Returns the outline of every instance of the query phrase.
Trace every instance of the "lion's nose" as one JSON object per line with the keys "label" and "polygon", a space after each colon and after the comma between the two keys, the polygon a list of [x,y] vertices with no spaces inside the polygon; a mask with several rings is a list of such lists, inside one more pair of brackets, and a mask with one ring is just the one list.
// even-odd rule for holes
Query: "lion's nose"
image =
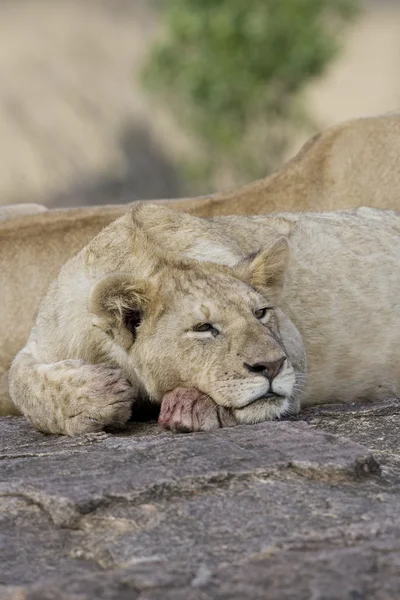
{"label": "lion's nose", "polygon": [[263,375],[271,382],[278,375],[281,370],[286,359],[285,357],[280,357],[278,360],[269,362],[259,362],[252,364],[243,363],[244,365],[250,372],[255,373],[259,373]]}

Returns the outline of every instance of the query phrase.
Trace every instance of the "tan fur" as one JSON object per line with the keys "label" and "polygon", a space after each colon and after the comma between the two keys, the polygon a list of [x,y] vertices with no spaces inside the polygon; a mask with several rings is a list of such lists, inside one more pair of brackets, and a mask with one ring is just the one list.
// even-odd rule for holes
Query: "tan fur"
{"label": "tan fur", "polygon": [[[119,425],[126,419],[132,401],[145,393],[158,403],[165,393],[178,387],[195,387],[232,413],[237,422],[255,422],[298,410],[300,404],[380,399],[400,394],[400,374],[398,345],[400,278],[400,214],[365,208],[334,213],[293,213],[269,216],[202,219],[159,206],[142,205],[104,230],[78,255],[64,266],[44,302],[27,345],[17,356],[11,369],[10,387],[13,400],[35,426],[45,431],[73,434],[100,429],[107,425]],[[259,365],[281,362],[283,366],[269,384]],[[194,331],[195,323],[211,323],[211,331]],[[304,390],[305,348],[308,364],[307,382]],[[207,251],[202,262],[198,242]],[[113,394],[113,385],[123,391]],[[256,315],[263,306],[266,314]]]}
{"label": "tan fur", "polygon": [[[239,214],[252,214],[288,210],[329,210],[366,205],[388,208],[398,208],[400,204],[397,191],[400,187],[400,114],[391,114],[350,121],[327,130],[308,141],[298,155],[275,174],[233,191],[197,199],[171,201],[171,207],[200,216]],[[126,205],[48,211],[43,214],[15,217],[7,222],[0,222],[0,284],[2,307],[0,314],[0,414],[6,414],[12,409],[7,396],[6,374],[13,357],[25,344],[34,320],[40,300],[63,263],[87,244],[100,230],[127,211]],[[200,242],[199,253],[205,254]]]}

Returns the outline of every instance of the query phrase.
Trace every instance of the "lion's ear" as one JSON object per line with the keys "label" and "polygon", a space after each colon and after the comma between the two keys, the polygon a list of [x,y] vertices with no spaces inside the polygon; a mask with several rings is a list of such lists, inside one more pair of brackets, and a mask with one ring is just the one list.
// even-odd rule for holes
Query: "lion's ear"
{"label": "lion's ear", "polygon": [[266,287],[280,290],[283,284],[284,274],[289,258],[289,245],[286,237],[280,237],[263,250],[250,255],[241,261],[235,268],[239,276],[251,285],[255,287]]}
{"label": "lion's ear", "polygon": [[92,323],[116,339],[124,346],[130,346],[134,342],[138,328],[144,316],[149,310],[151,302],[154,296],[154,289],[152,284],[147,281],[134,279],[131,274],[109,274],[93,286],[89,299],[89,311],[93,316]]}

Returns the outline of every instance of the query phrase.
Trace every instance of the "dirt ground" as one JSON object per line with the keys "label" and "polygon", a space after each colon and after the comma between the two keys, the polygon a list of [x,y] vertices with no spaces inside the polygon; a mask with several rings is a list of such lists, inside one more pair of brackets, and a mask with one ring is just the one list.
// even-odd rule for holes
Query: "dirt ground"
{"label": "dirt ground", "polygon": [[333,64],[323,79],[310,86],[308,98],[310,111],[321,124],[327,126],[349,119],[392,111],[400,108],[400,2],[396,0],[376,0],[366,8],[354,27],[349,33],[345,47],[339,60]]}
{"label": "dirt ground", "polygon": [[[167,117],[155,114],[141,89],[138,80],[143,61],[157,27],[157,21],[145,1],[95,0],[0,0],[0,82],[0,195],[2,204],[25,201],[40,202],[74,203],[74,196],[89,203],[114,197],[117,202],[127,193],[144,198],[179,195],[179,183],[172,164],[171,146],[179,147],[179,132],[171,128]],[[174,136],[174,145],[167,139]]]}

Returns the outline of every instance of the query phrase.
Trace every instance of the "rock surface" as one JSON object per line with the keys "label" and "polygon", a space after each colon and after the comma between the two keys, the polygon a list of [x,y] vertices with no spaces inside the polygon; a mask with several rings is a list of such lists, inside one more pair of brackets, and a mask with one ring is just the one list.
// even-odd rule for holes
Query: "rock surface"
{"label": "rock surface", "polygon": [[379,405],[331,406],[304,410],[299,417],[290,421],[237,427],[212,433],[174,434],[162,431],[154,424],[131,424],[127,431],[116,435],[105,433],[73,438],[46,436],[34,431],[23,418],[7,417],[0,420],[0,598],[8,600],[64,600],[115,599],[165,600],[264,599],[334,600],[393,599],[400,595],[400,442],[397,434],[400,417],[400,401],[389,401]]}

